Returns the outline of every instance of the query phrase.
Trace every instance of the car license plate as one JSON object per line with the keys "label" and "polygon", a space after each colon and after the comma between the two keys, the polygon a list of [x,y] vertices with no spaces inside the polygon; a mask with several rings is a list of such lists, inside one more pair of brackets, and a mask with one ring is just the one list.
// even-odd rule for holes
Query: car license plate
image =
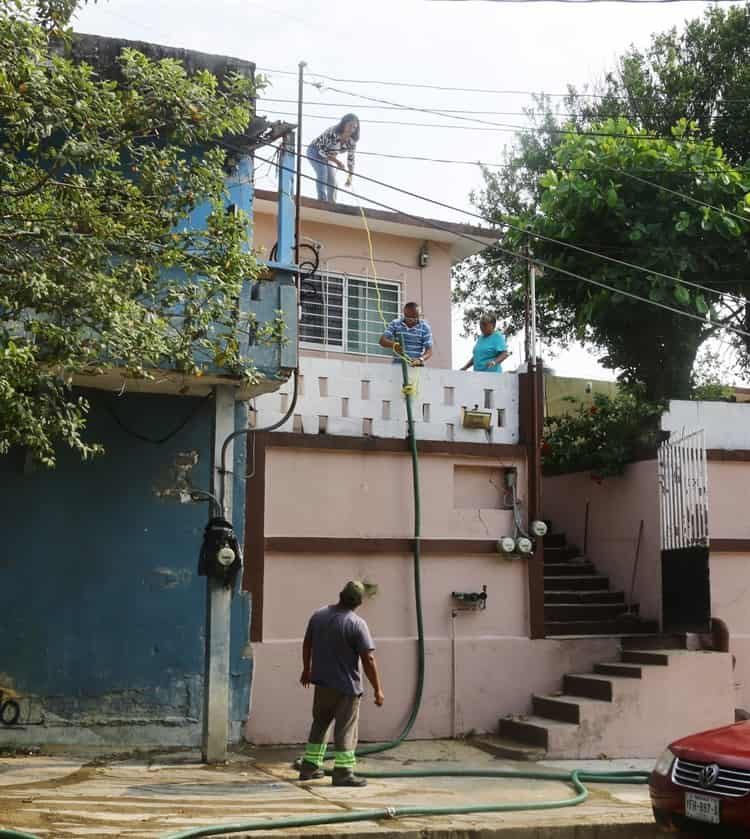
{"label": "car license plate", "polygon": [[720,824],[720,799],[705,795],[687,792],[685,794],[685,816],[699,821],[716,824]]}

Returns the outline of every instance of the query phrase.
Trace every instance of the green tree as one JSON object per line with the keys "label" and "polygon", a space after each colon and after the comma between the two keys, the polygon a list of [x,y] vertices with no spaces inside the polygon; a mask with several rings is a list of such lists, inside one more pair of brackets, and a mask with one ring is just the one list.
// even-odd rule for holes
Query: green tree
{"label": "green tree", "polygon": [[606,74],[597,100],[574,100],[573,104],[583,121],[598,122],[608,118],[627,117],[637,126],[665,136],[680,119],[686,119],[695,124],[700,136],[713,139],[724,151],[728,160],[740,166],[750,158],[750,4],[725,8],[713,7],[706,10],[702,18],[690,20],[680,32],[675,28],[654,35],[645,51],[632,47],[620,57],[616,69]]}
{"label": "green tree", "polygon": [[[726,291],[742,288],[750,248],[749,178],[731,166],[713,142],[697,138],[683,121],[675,130],[673,140],[654,140],[621,120],[602,124],[591,134],[568,133],[554,148],[554,165],[538,180],[539,190],[520,215],[494,214],[512,225],[503,238],[502,246],[518,254],[531,246],[535,257],[549,264],[607,285],[608,289],[550,270],[538,279],[537,288],[545,333],[561,340],[579,340],[604,351],[603,366],[622,370],[621,382],[632,385],[642,383],[649,400],[689,396],[693,363],[701,342],[720,331],[720,324],[735,324],[743,318],[742,302],[732,310],[717,297],[693,287],[690,282]],[[508,270],[508,255],[503,255],[502,270],[496,272],[491,248],[484,256],[482,281],[496,296],[519,301],[524,290],[518,268]],[[694,315],[694,320],[627,296],[631,294]],[[615,263],[538,237],[565,242],[621,261]],[[682,193],[686,172],[694,172],[689,201]],[[646,264],[653,273],[641,273],[623,262]],[[488,209],[492,207],[493,195],[484,195]],[[524,274],[526,265],[516,260]]]}
{"label": "green tree", "polygon": [[[675,126],[685,119],[692,125],[693,139],[709,139],[723,151],[722,162],[746,170],[750,153],[750,4],[726,9],[710,8],[702,18],[689,21],[684,28],[654,35],[646,51],[631,47],[619,60],[617,68],[594,87],[596,97],[581,96],[573,87],[557,113],[547,98],[539,97],[532,115],[532,132],[520,134],[514,147],[506,154],[505,167],[499,172],[484,171],[485,187],[473,200],[487,218],[499,222],[511,216],[536,216],[545,187],[538,181],[547,169],[557,169],[555,150],[567,131],[588,132],[609,119],[627,119],[632,127],[669,139]],[[495,308],[509,332],[516,332],[523,327],[524,312],[522,288],[527,270],[523,262],[496,251],[486,260],[481,257],[457,269],[454,299],[466,305],[466,325],[474,321],[480,308]],[[686,160],[683,172],[671,165],[668,172],[648,161],[642,164],[626,158],[629,173],[659,185],[641,184],[640,209],[658,211],[667,194],[658,186],[667,187],[704,200],[711,194],[721,202],[723,195],[715,185],[722,172],[702,172],[696,162]],[[727,270],[723,271],[723,249],[718,245],[709,253],[704,232],[696,230],[692,239],[682,241],[683,251],[692,251],[694,263],[700,267],[704,283],[746,299],[747,280],[737,274],[734,248],[729,248]],[[596,251],[596,244],[615,249],[608,253],[679,277],[653,252],[646,236],[636,241],[614,242],[606,227],[599,236],[599,215],[593,213],[580,241]],[[581,334],[579,313],[570,304],[570,295],[563,295],[561,307],[555,294],[540,300],[539,321],[541,335],[552,340],[567,341]],[[599,341],[598,347],[624,345],[605,360],[611,367],[629,343],[641,343],[640,332],[623,333],[614,331],[610,343]],[[750,306],[734,303],[730,311],[721,306],[720,316],[750,333]],[[730,338],[738,350],[739,370],[746,373],[750,367],[750,339]],[[686,325],[687,356],[693,352],[694,341],[712,333]],[[559,238],[575,243],[572,228],[558,227]],[[603,264],[593,261],[586,266],[596,279]],[[683,370],[675,383],[682,392],[686,378]],[[687,201],[684,210],[689,214],[696,210]],[[631,379],[635,371],[626,369],[624,378]],[[654,388],[672,386],[666,381]],[[617,329],[616,321],[605,328]],[[585,298],[583,284],[578,289]]]}
{"label": "green tree", "polygon": [[[250,361],[239,353],[237,298],[244,282],[258,271],[248,248],[248,217],[226,213],[225,177],[233,165],[220,141],[228,135],[242,135],[251,120],[254,91],[251,81],[239,75],[218,79],[204,70],[189,76],[176,60],[151,61],[134,50],[123,50],[117,81],[102,79],[91,67],[66,58],[65,41],[52,40],[74,5],[66,0],[51,0],[41,7],[14,0],[0,1],[0,454],[14,445],[27,446],[40,461],[53,465],[56,445],[63,441],[87,457],[100,449],[84,436],[87,402],[70,388],[72,376],[114,364],[142,377],[161,365],[200,375],[204,365],[217,364],[241,378],[255,375]],[[207,203],[211,209],[203,230],[188,229],[186,221],[193,209]]]}

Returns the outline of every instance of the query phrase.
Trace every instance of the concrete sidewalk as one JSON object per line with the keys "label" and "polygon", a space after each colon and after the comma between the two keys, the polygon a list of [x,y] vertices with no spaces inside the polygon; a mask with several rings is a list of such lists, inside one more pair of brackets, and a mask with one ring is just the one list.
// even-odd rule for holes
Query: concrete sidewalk
{"label": "concrete sidewalk", "polygon": [[[431,778],[371,780],[367,788],[356,790],[331,787],[329,779],[300,784],[289,764],[300,750],[247,749],[245,753],[234,753],[225,767],[205,767],[195,752],[152,753],[121,758],[57,755],[0,757],[0,826],[34,833],[45,839],[118,836],[124,839],[154,839],[189,828],[262,819],[337,814],[347,811],[412,805],[455,806],[477,803],[525,802],[567,798],[574,794],[568,785],[555,781]],[[232,836],[372,836],[405,839],[455,839],[502,836],[535,839],[642,839],[658,835],[652,819],[647,786],[594,785],[588,802],[578,807],[547,811],[447,817],[409,818],[282,831],[262,831]],[[398,749],[360,762],[359,768],[375,771],[432,768],[533,769],[573,767],[562,761],[536,764],[500,760],[461,741],[410,742]],[[585,761],[584,768],[600,770],[650,769],[652,761]]]}

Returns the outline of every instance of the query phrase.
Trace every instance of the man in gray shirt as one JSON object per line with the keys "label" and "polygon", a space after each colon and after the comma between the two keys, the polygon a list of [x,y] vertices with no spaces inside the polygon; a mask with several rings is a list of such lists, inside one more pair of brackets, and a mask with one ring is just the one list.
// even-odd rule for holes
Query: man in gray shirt
{"label": "man in gray shirt", "polygon": [[367,623],[354,612],[363,601],[364,586],[361,582],[349,581],[340,593],[338,603],[318,609],[309,620],[303,644],[303,671],[300,681],[304,687],[315,686],[313,705],[313,720],[300,771],[300,780],[310,780],[324,777],[322,764],[326,751],[329,728],[334,721],[334,753],[333,786],[365,787],[367,781],[354,775],[360,701],[363,692],[359,667],[360,661],[374,692],[375,705],[383,706],[384,698],[374,652],[375,648]]}

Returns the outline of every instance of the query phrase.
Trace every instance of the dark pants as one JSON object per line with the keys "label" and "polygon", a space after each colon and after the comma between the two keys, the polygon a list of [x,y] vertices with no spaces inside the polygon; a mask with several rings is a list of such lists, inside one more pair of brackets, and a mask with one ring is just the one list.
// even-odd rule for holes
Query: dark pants
{"label": "dark pants", "polygon": [[360,697],[342,693],[332,688],[316,686],[313,702],[313,718],[304,759],[307,762],[319,766],[324,757],[331,723],[334,723],[334,735],[335,768],[354,768],[355,762],[354,754],[358,738],[358,725]]}

